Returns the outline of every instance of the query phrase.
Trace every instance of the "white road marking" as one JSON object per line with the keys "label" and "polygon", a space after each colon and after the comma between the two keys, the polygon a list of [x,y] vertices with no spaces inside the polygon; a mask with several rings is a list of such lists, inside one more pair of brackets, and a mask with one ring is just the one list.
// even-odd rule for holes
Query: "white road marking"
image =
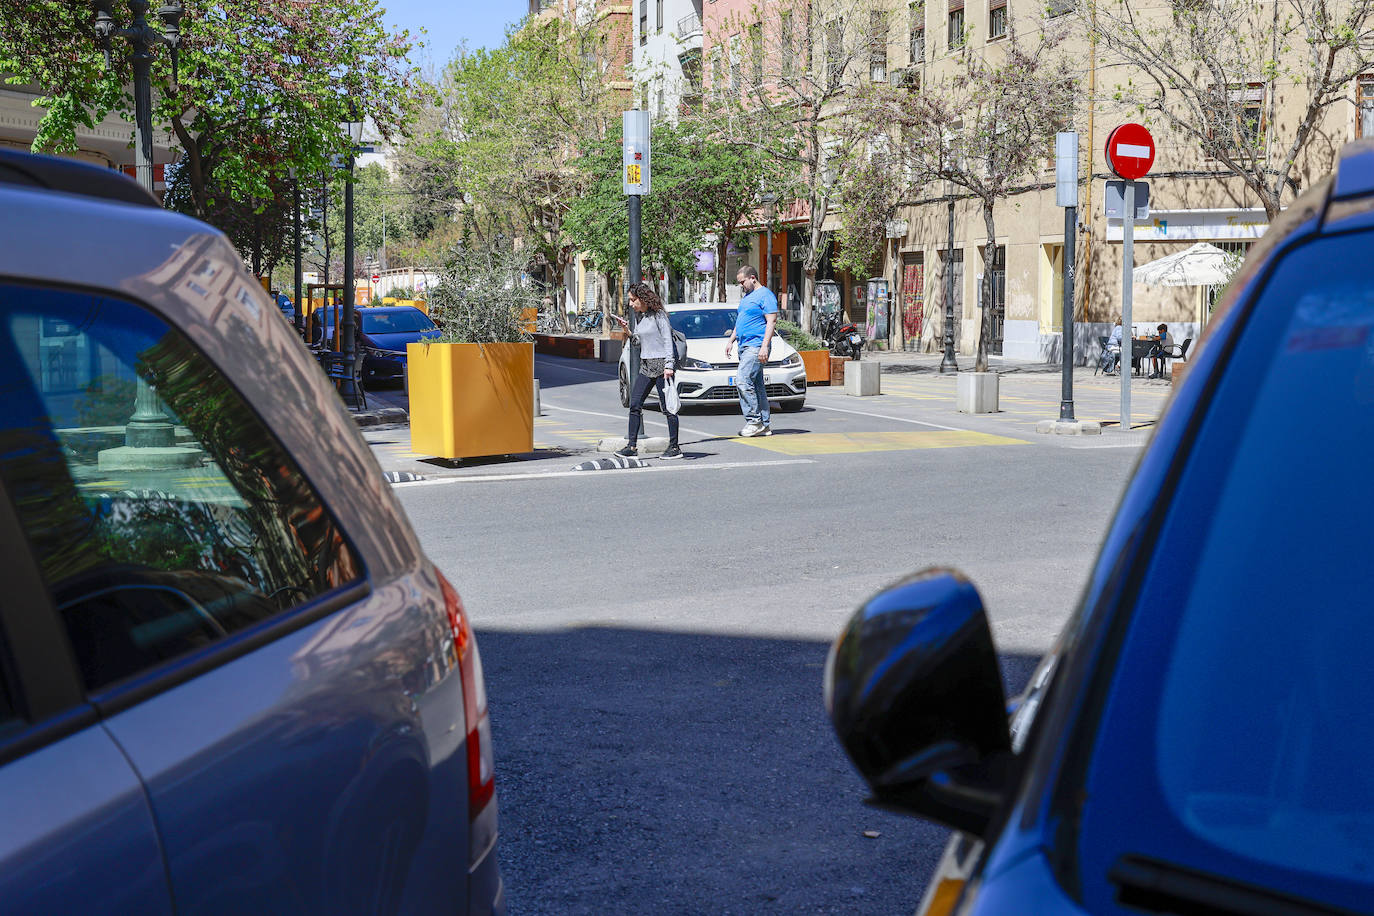
{"label": "white road marking", "polygon": [[[569,412],[610,418],[618,420],[624,424],[628,424],[628,408],[624,414],[613,414],[565,407],[544,402],[543,407]],[[688,432],[694,435],[710,438],[730,439],[735,437],[728,434],[722,434],[693,429],[683,425],[679,422],[680,432]],[[661,420],[655,417],[653,423],[667,429],[666,420]],[[650,416],[647,412],[643,415],[646,426],[650,423]]]}
{"label": "white road marking", "polygon": [[817,404],[811,404],[817,410],[829,410],[844,413],[918,425],[949,431],[966,432],[976,432],[976,430],[941,425],[907,418],[903,418],[861,411],[850,410]]}
{"label": "white road marking", "polygon": [[[524,474],[502,474],[444,477],[394,484],[393,489],[456,483],[547,479],[569,477],[584,478],[594,478],[599,476],[596,472],[567,470],[555,472],[539,472]],[[693,462],[674,462],[668,465],[657,465],[641,468],[629,468],[624,470],[639,473],[669,472],[703,470],[722,470],[816,463],[813,459],[785,459],[781,460],[744,462],[726,462],[710,464],[700,464]]]}

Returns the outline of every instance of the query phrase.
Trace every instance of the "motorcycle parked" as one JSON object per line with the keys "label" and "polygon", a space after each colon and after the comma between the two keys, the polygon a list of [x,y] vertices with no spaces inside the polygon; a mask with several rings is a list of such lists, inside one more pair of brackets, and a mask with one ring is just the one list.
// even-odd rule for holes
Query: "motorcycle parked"
{"label": "motorcycle parked", "polygon": [[862,335],[854,324],[845,320],[842,312],[822,313],[817,320],[817,334],[826,344],[833,355],[860,360],[864,341]]}

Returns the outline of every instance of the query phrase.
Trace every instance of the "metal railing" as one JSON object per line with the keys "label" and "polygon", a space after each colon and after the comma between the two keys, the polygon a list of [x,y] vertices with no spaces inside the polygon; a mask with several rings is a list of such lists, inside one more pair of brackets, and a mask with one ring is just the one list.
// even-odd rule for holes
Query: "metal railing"
{"label": "metal railing", "polygon": [[702,31],[702,24],[700,16],[694,12],[679,19],[677,25],[677,36],[684,37],[694,33],[698,33]]}

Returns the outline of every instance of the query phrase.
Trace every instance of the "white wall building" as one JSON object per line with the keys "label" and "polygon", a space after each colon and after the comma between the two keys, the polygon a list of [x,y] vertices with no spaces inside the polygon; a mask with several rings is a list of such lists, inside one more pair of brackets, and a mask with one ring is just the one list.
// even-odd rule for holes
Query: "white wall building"
{"label": "white wall building", "polygon": [[700,104],[703,36],[702,31],[702,0],[633,0],[633,72],[637,99],[641,107],[647,109],[654,120],[675,120],[682,107]]}

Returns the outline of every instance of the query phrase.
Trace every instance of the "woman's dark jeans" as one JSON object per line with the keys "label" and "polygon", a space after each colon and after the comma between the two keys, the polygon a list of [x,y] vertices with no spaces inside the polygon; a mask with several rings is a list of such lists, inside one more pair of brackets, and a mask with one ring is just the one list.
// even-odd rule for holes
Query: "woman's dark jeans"
{"label": "woman's dark jeans", "polygon": [[[651,386],[656,385],[661,409],[665,399],[665,378],[661,376],[651,378],[642,374],[636,375],[630,400],[628,441],[631,446],[635,445],[641,424],[642,406]],[[663,408],[669,431],[670,445],[677,445],[679,434],[679,418]]]}

